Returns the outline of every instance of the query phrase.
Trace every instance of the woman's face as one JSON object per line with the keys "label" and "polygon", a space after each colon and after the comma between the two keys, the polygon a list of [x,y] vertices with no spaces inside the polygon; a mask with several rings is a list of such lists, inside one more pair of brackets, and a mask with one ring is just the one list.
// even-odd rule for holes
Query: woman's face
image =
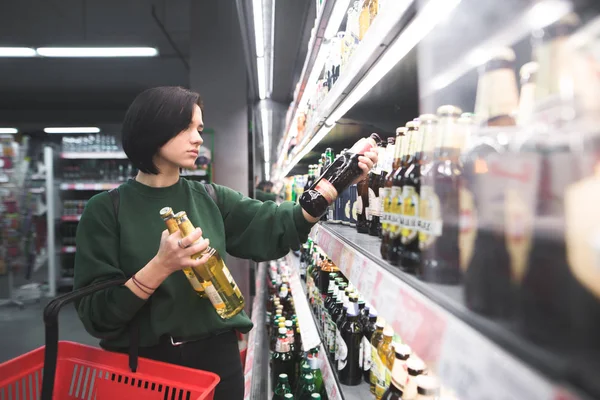
{"label": "woman's face", "polygon": [[201,137],[201,133],[204,127],[202,112],[199,106],[195,104],[191,123],[186,129],[182,131],[163,146],[160,149],[155,159],[155,163],[162,172],[166,172],[164,167],[172,166],[177,168],[194,169],[196,160],[199,153],[199,149],[203,142]]}

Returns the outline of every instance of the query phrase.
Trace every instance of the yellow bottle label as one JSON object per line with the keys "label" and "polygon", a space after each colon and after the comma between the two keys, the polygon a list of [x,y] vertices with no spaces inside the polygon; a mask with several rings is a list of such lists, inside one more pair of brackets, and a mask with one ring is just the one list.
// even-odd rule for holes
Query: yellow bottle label
{"label": "yellow bottle label", "polygon": [[401,214],[402,208],[402,192],[400,187],[395,186],[391,188],[390,195],[389,216],[388,227],[389,225],[390,238],[395,239],[400,235],[400,222],[399,218]]}
{"label": "yellow bottle label", "polygon": [[[370,378],[372,386],[377,384],[378,370],[380,363],[382,366],[381,360],[380,360],[377,352],[377,348],[375,346],[371,345],[371,361],[372,361]],[[378,362],[379,359],[379,364]]]}
{"label": "yellow bottle label", "polygon": [[401,223],[402,229],[401,233],[402,237],[402,243],[406,245],[417,239],[418,235],[417,226],[417,219],[419,215],[419,196],[414,187],[408,185],[403,187],[402,198],[402,206]]}
{"label": "yellow bottle label", "polygon": [[390,211],[391,205],[391,189],[392,188],[389,187],[381,189],[380,194],[383,208],[382,219],[381,217],[382,227],[383,232],[389,232]]}
{"label": "yellow bottle label", "polygon": [[421,186],[421,192],[419,210],[419,217],[417,221],[418,230],[419,246],[422,251],[430,247],[442,233],[443,222],[442,220],[440,199],[435,192],[433,186]]}

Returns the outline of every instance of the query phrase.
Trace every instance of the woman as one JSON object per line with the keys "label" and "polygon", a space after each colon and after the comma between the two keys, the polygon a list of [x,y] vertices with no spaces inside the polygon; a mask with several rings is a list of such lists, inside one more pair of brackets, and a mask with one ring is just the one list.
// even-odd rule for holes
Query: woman
{"label": "woman", "polygon": [[[235,331],[248,332],[253,325],[244,311],[228,320],[220,319],[208,299],[198,297],[181,271],[184,267],[198,267],[207,261],[207,256],[193,261],[190,256],[207,248],[209,244],[220,253],[259,261],[277,259],[303,243],[316,220],[298,205],[287,201],[280,205],[250,199],[226,187],[213,185],[217,202],[212,198],[202,184],[180,178],[179,169],[193,167],[202,143],[203,115],[199,94],[177,87],[160,87],[144,91],[134,101],[127,112],[123,125],[123,147],[129,159],[139,170],[137,176],[119,187],[119,211],[117,216],[109,193],[98,194],[89,201],[78,225],[75,264],[75,288],[80,288],[97,282],[126,277],[130,278],[123,286],[106,289],[84,299],[77,304],[78,313],[87,331],[100,339],[102,348],[126,353],[129,345],[128,325],[135,317],[140,327],[139,356],[213,372],[220,376],[221,381],[216,390],[216,400],[236,400],[243,398],[243,376]],[[179,232],[169,235],[158,212],[165,206],[185,211],[197,230],[183,239]],[[368,153],[359,160],[365,176],[376,160],[376,154]]]}

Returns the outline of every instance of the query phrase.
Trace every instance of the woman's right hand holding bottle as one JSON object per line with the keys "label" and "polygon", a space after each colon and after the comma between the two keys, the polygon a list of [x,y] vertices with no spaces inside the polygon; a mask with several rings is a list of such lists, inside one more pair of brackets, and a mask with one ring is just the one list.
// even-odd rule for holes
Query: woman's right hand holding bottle
{"label": "woman's right hand holding bottle", "polygon": [[162,232],[160,246],[157,254],[154,259],[158,265],[160,265],[169,276],[173,272],[188,268],[195,268],[207,262],[210,256],[206,254],[196,259],[192,259],[193,255],[203,252],[209,247],[209,239],[202,239],[202,230],[197,228],[189,235],[183,238],[180,230],[170,235],[167,229]]}

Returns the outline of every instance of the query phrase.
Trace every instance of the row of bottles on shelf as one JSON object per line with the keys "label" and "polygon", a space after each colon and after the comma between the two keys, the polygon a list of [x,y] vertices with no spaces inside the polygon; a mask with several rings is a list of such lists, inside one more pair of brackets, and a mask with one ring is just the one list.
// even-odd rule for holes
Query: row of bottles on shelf
{"label": "row of bottles on shelf", "polygon": [[306,133],[306,128],[314,126],[314,120],[317,116],[319,107],[340,76],[351,59],[354,52],[362,40],[374,20],[383,11],[385,0],[362,0],[352,2],[347,12],[345,27],[327,42],[328,52],[321,77],[317,82],[305,108],[299,111],[297,115],[295,136],[291,138],[287,153],[291,153],[297,144],[301,143]]}
{"label": "row of bottles on shelf", "polygon": [[82,214],[85,207],[87,203],[87,200],[63,200],[63,216],[78,216]]}
{"label": "row of bottles on shelf", "polygon": [[[273,400],[281,400],[289,398],[298,400],[327,399],[327,395],[321,374],[318,347],[303,353],[299,323],[297,319],[295,307],[289,283],[291,271],[289,266],[284,262],[271,262],[269,270],[269,282],[268,280],[269,297],[267,301],[267,322],[271,358],[270,360],[272,389],[274,393]],[[285,397],[286,393],[293,397]]]}
{"label": "row of bottles on shelf", "polygon": [[95,134],[91,135],[62,136],[61,145],[62,152],[115,152],[122,151],[122,148],[119,142],[115,136],[102,134]]}
{"label": "row of bottles on shelf", "polygon": [[[370,390],[377,400],[441,399],[440,383],[424,363],[394,331],[377,313],[373,307],[365,303],[360,293],[316,244],[309,240],[302,248],[300,259],[300,275],[306,282],[307,296],[316,320],[318,329],[331,364],[341,384],[353,387],[364,382],[370,385]],[[452,394],[444,390],[444,399],[453,399]]]}
{"label": "row of bottles on shelf", "polygon": [[[597,257],[600,247],[600,216],[595,205],[600,201],[600,141],[596,121],[600,115],[600,102],[597,94],[600,81],[589,59],[584,60],[568,37],[577,25],[577,18],[570,15],[537,35],[534,49],[535,61],[520,68],[523,81],[519,97],[514,69],[515,54],[510,48],[500,51],[481,69],[475,104],[475,114],[465,113],[458,107],[450,105],[439,107],[436,114],[423,114],[396,130],[396,137],[378,144],[379,161],[365,180],[357,185],[356,228],[358,232],[381,237],[381,257],[390,263],[429,282],[448,284],[464,283],[466,305],[473,310],[488,316],[516,321],[521,331],[537,342],[557,348],[600,355],[600,271],[597,267]],[[334,202],[328,182],[338,172],[333,166],[345,160],[342,153],[300,198],[309,192],[308,203],[314,203],[315,190]],[[337,211],[330,222],[344,221],[345,213]]]}
{"label": "row of bottles on shelf", "polygon": [[82,180],[106,182],[113,182],[124,181],[133,177],[137,173],[132,163],[126,160],[100,160],[92,159],[90,160],[79,160],[66,163],[62,168],[62,175],[64,180]]}

